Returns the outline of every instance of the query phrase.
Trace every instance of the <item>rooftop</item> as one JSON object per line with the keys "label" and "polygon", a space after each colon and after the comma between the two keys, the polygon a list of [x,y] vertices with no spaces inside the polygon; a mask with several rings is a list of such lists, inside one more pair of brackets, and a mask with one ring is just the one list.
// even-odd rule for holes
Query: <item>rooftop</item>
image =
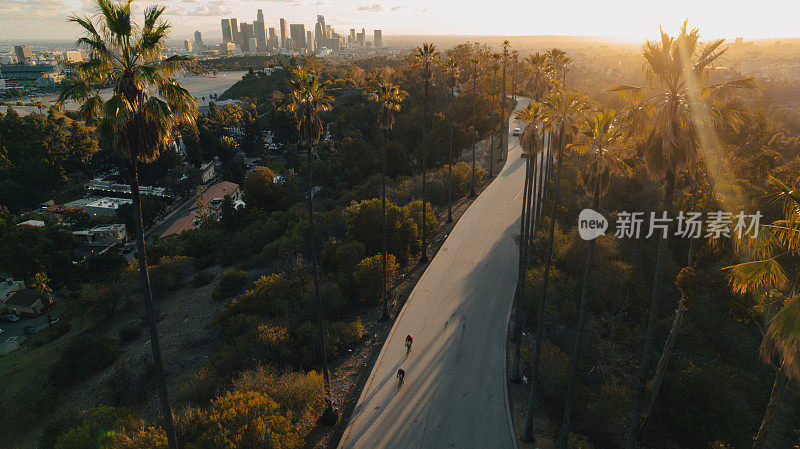
{"label": "rooftop", "polygon": [[195,214],[190,214],[186,216],[181,218],[180,218],[173,223],[161,236],[161,238],[170,237],[168,236],[178,235],[187,230],[196,229],[198,228],[194,223],[194,219],[198,216]]}
{"label": "rooftop", "polygon": [[14,305],[24,307],[30,307],[34,305],[39,299],[38,295],[34,289],[27,288],[13,293],[11,295],[5,302],[6,305]]}

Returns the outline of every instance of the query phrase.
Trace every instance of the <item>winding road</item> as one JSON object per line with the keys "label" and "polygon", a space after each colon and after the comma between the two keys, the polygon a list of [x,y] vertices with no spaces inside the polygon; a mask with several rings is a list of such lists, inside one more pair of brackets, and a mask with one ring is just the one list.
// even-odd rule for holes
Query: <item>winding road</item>
{"label": "winding road", "polygon": [[[506,383],[506,338],[517,278],[518,250],[513,237],[518,234],[525,166],[517,139],[509,135],[509,155],[501,172],[473,203],[461,218],[421,278],[398,316],[373,368],[339,444],[338,448],[482,448],[517,448],[509,410]],[[415,335],[411,354],[406,358],[404,343],[407,334]],[[401,390],[397,386],[396,373],[400,367],[407,373]],[[519,97],[517,109],[525,107],[530,99]],[[519,127],[512,113],[509,129]]]}

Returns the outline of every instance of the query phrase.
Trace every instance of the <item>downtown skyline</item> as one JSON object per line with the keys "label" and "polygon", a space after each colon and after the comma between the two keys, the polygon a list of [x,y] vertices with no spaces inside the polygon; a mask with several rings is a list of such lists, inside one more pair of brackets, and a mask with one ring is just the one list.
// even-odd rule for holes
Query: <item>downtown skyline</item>
{"label": "downtown skyline", "polygon": [[[433,3],[420,0],[381,1],[377,0],[308,1],[304,0],[235,1],[209,0],[168,0],[158,3],[167,6],[167,16],[174,22],[173,36],[190,36],[198,29],[208,42],[221,42],[220,19],[232,17],[251,17],[256,9],[263,9],[266,21],[276,27],[279,18],[284,17],[288,23],[302,23],[313,30],[313,19],[318,14],[325,15],[329,24],[344,33],[351,28],[383,29],[384,35],[493,35],[516,36],[547,35],[600,36],[640,42],[651,35],[661,25],[668,31],[675,29],[687,18],[692,26],[702,26],[706,37],[722,37],[730,39],[741,36],[747,39],[800,37],[793,19],[800,11],[800,6],[778,0],[763,0],[757,9],[740,0],[729,1],[715,0],[700,2],[676,0],[668,10],[662,11],[656,17],[635,0],[616,0],[600,4],[583,0],[565,0],[556,4],[519,3],[507,0],[492,3],[493,8],[486,8],[484,3],[445,0]],[[77,29],[65,21],[68,14],[91,12],[84,0],[11,0],[0,2],[0,39],[72,39]],[[41,26],[31,27],[30,20],[35,20]],[[134,4],[140,8],[145,2],[137,0]],[[42,34],[41,29],[49,30],[46,36]]]}

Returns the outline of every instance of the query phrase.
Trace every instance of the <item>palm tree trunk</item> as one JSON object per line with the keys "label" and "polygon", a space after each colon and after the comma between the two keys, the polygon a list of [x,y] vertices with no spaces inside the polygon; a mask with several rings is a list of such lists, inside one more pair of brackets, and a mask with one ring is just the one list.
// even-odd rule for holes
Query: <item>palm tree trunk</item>
{"label": "palm tree trunk", "polygon": [[491,133],[490,138],[490,157],[489,178],[493,177],[493,165],[494,161],[493,157],[494,143],[494,137],[496,129],[496,125],[494,122],[494,112],[495,90],[495,83],[496,73],[493,73],[491,84],[490,118],[489,120],[490,124]]}
{"label": "palm tree trunk", "polygon": [[316,239],[313,206],[312,157],[312,149],[311,144],[307,144],[307,166],[308,170],[307,191],[307,205],[309,217],[310,239],[310,255],[312,262],[314,293],[318,308],[318,325],[319,339],[324,385],[324,390],[326,405],[326,410],[324,414],[324,420],[329,424],[334,423],[337,419],[337,415],[333,403],[329,372],[327,360],[323,305],[321,298],[319,286],[319,275],[318,264],[316,254]]}
{"label": "palm tree trunk", "polygon": [[502,93],[499,104],[500,115],[498,124],[500,127],[501,150],[498,161],[502,160],[503,151],[508,151],[508,125],[505,118],[505,109],[506,87],[506,80],[507,62],[505,57],[503,61],[502,84]]}
{"label": "palm tree trunk", "polygon": [[383,279],[382,300],[382,320],[386,320],[390,319],[388,305],[388,296],[387,292],[388,288],[387,263],[388,252],[387,237],[386,204],[386,187],[388,144],[387,130],[384,130],[384,150],[382,168],[382,230],[383,255],[382,268]]}
{"label": "palm tree trunk", "polygon": [[524,441],[530,442],[534,440],[533,427],[534,410],[536,398],[537,382],[543,336],[547,288],[552,256],[556,215],[556,208],[558,204],[559,196],[559,185],[561,173],[561,168],[563,160],[563,147],[559,141],[559,148],[558,165],[554,183],[552,186],[554,200],[551,205],[550,210],[550,225],[548,245],[545,264],[545,270],[541,288],[542,292],[538,310],[537,331],[534,349],[534,358],[531,376],[530,387],[526,420],[526,426],[523,438]]}
{"label": "palm tree trunk", "polygon": [[780,403],[787,384],[788,379],[784,371],[782,366],[776,370],[774,383],[771,392],[770,398],[768,403],[757,434],[754,440],[753,449],[763,449],[770,434],[774,419],[775,413]]}
{"label": "palm tree trunk", "polygon": [[527,271],[528,250],[529,246],[528,242],[529,238],[528,234],[531,204],[530,203],[533,188],[532,183],[533,178],[532,175],[535,167],[535,163],[530,157],[526,159],[526,172],[523,196],[523,201],[521,219],[519,262],[519,268],[516,299],[516,307],[514,325],[512,336],[515,345],[514,350],[512,374],[511,378],[512,382],[519,382],[520,378],[520,360],[522,327],[525,291],[525,279]]}
{"label": "palm tree trunk", "polygon": [[[649,396],[642,418],[639,431],[642,431],[654,407],[666,369],[668,363],[674,349],[674,345],[683,322],[685,316],[687,299],[683,293],[678,304],[672,326],[669,334],[667,338],[652,381],[649,391]],[[691,268],[695,249],[695,239],[691,239],[688,255],[687,266]]]}
{"label": "palm tree trunk", "polygon": [[[570,371],[564,411],[559,441],[559,449],[566,449],[570,430],[570,418],[578,376],[579,362],[582,352],[582,340],[585,329],[585,325],[588,303],[589,290],[596,238],[588,241],[588,244],[581,295],[581,301],[579,311],[578,327],[574,339],[570,363]],[[592,205],[592,210],[597,210],[599,202],[599,190],[595,190]]]}
{"label": "palm tree trunk", "polygon": [[135,161],[129,164],[130,185],[131,189],[137,245],[139,269],[143,292],[146,315],[146,319],[150,337],[156,386],[159,396],[161,409],[164,420],[164,428],[170,449],[177,449],[178,447],[172,412],[169,400],[161,354],[155,315],[153,296],[150,282],[143,224],[141,216],[141,199],[139,189],[138,172]]}
{"label": "palm tree trunk", "polygon": [[[625,440],[625,449],[635,449],[639,431],[639,425],[641,421],[645,389],[648,377],[649,366],[651,361],[661,299],[663,292],[663,274],[669,249],[669,238],[661,238],[659,240],[654,271],[654,278],[651,296],[651,302],[643,348],[642,358],[638,373],[636,386],[634,392],[632,409]],[[674,187],[674,177],[673,173],[668,173],[665,180],[665,187],[662,205],[662,211],[670,208],[672,203]]]}
{"label": "palm tree trunk", "polygon": [[447,223],[452,223],[453,220],[452,215],[452,169],[453,159],[452,155],[453,149],[453,126],[454,104],[454,87],[451,87],[450,129],[449,141],[448,162],[448,214]]}
{"label": "palm tree trunk", "polygon": [[771,425],[769,427],[769,431],[764,439],[764,449],[780,449],[793,447],[794,439],[795,418],[800,407],[800,392],[796,383],[790,378],[786,376],[783,392],[780,402],[775,409]]}
{"label": "palm tree trunk", "polygon": [[426,192],[427,176],[426,178],[427,170],[427,110],[428,88],[429,81],[426,77],[423,102],[423,132],[422,155],[423,174],[422,179],[422,237],[421,241],[422,245],[421,250],[421,257],[420,262],[424,263],[428,261],[427,248],[427,236],[426,209],[427,201]]}
{"label": "palm tree trunk", "polygon": [[476,88],[477,68],[473,75],[473,122],[472,145],[472,169],[471,186],[470,197],[476,197],[475,184],[475,173],[476,151],[476,136],[477,130],[476,126],[477,118],[477,103]]}

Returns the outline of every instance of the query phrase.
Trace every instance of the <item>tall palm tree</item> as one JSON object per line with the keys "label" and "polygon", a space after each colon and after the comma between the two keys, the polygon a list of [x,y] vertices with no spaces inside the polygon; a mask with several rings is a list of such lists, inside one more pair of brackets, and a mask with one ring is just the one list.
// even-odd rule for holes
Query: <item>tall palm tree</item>
{"label": "tall palm tree", "polygon": [[[734,89],[755,87],[753,77],[716,84],[709,84],[709,73],[715,62],[725,51],[722,38],[700,45],[698,29],[688,30],[685,21],[679,35],[673,37],[662,31],[660,41],[648,41],[643,46],[647,87],[620,85],[613,86],[609,89],[619,93],[632,104],[626,111],[626,121],[631,133],[643,135],[645,148],[644,158],[648,175],[654,180],[663,180],[664,188],[660,213],[672,208],[676,175],[685,170],[690,176],[694,176],[703,131],[714,132],[714,128],[733,125],[737,119],[736,115],[718,107],[709,99],[714,93]],[[633,400],[631,414],[625,439],[625,449],[634,449],[639,432],[645,393],[663,290],[663,274],[669,250],[669,238],[661,238],[658,243],[648,321]]]}
{"label": "tall palm tree", "polygon": [[[75,74],[65,86],[59,96],[58,104],[73,100],[81,104],[79,112],[85,120],[98,123],[97,131],[101,140],[116,151],[127,164],[133,203],[139,267],[154,365],[155,376],[169,447],[173,449],[177,448],[172,412],[169,402],[159,344],[141,215],[141,208],[137,164],[155,160],[161,151],[172,147],[178,123],[194,121],[197,104],[192,96],[174,77],[176,72],[190,57],[176,56],[160,59],[171,25],[161,17],[166,9],[162,6],[146,6],[141,26],[134,20],[131,13],[131,0],[95,0],[99,12],[95,19],[87,15],[73,15],[67,20],[80,26],[85,35],[77,40],[77,45],[87,49],[90,55],[89,60],[75,64]],[[112,85],[112,95],[106,100],[101,97],[96,86]]]}
{"label": "tall palm tree", "polygon": [[422,47],[418,47],[414,56],[416,64],[422,71],[424,82],[423,113],[423,132],[422,155],[423,174],[422,193],[422,211],[421,262],[424,263],[428,261],[427,248],[427,198],[426,194],[427,180],[427,127],[428,115],[427,106],[430,83],[432,76],[432,70],[437,63],[438,59],[441,54],[432,43],[423,43]]}
{"label": "tall palm tree", "polygon": [[505,117],[505,106],[507,82],[507,67],[508,63],[510,42],[507,40],[502,41],[502,86],[499,104],[500,115],[499,118],[500,136],[501,142],[500,141],[501,151],[500,158],[502,158],[503,151],[508,151],[508,124]]}
{"label": "tall palm tree", "polygon": [[530,247],[529,242],[531,238],[529,222],[532,218],[531,214],[533,193],[536,188],[533,175],[535,171],[537,157],[542,150],[543,110],[541,103],[531,102],[524,108],[516,112],[516,118],[526,124],[525,128],[519,139],[526,162],[522,207],[520,223],[519,258],[519,270],[515,296],[516,307],[514,325],[512,333],[515,344],[511,380],[517,382],[520,378],[520,360],[521,336],[523,313],[523,300],[525,293],[525,276],[528,266],[528,251]]}
{"label": "tall palm tree", "polygon": [[571,58],[567,56],[566,52],[558,48],[554,48],[545,53],[549,63],[552,67],[557,77],[559,77],[562,84],[566,84],[566,75],[567,67],[571,61]]}
{"label": "tall palm tree", "polygon": [[753,445],[754,449],[768,448],[775,449],[790,446],[796,411],[800,408],[800,395],[797,388],[800,377],[800,296],[797,281],[790,282],[786,273],[795,268],[796,258],[800,251],[800,198],[797,186],[790,186],[770,176],[768,183],[775,199],[783,203],[783,216],[771,224],[759,226],[757,237],[740,240],[734,239],[734,248],[746,261],[727,268],[733,292],[741,294],[748,293],[763,299],[765,320],[768,324],[761,346],[761,355],[767,363],[774,357],[778,363],[773,386],[764,415]]}
{"label": "tall palm tree", "polygon": [[454,90],[458,82],[458,78],[460,75],[460,69],[458,60],[450,56],[445,62],[445,66],[448,70],[448,84],[450,88],[450,110],[449,125],[450,129],[448,157],[448,214],[447,223],[452,223],[452,176],[453,154],[453,131],[454,127],[453,123],[454,117]]}
{"label": "tall palm tree", "polygon": [[497,124],[494,117],[495,109],[494,110],[495,98],[497,95],[498,97],[496,84],[499,67],[499,62],[502,56],[498,53],[495,52],[491,54],[492,61],[491,65],[492,73],[491,83],[490,122],[491,129],[490,144],[489,177],[493,177],[494,153],[494,137],[497,130]]}
{"label": "tall palm tree", "polygon": [[516,102],[517,96],[517,79],[519,67],[519,53],[517,50],[513,50],[511,53],[513,59],[512,74],[512,97]]}
{"label": "tall palm tree", "polygon": [[552,67],[549,63],[546,55],[536,52],[524,58],[528,75],[527,89],[531,92],[532,98],[537,102],[541,101],[552,86]]}
{"label": "tall palm tree", "polygon": [[401,104],[407,95],[407,93],[394,84],[387,82],[380,82],[368,93],[368,97],[379,104],[378,125],[383,133],[384,146],[382,166],[382,225],[383,255],[382,267],[383,271],[382,306],[382,320],[389,320],[388,297],[387,260],[388,254],[386,212],[386,181],[388,150],[388,133],[392,128],[395,120],[394,113],[400,110]]}
{"label": "tall palm tree", "polygon": [[[582,173],[581,182],[585,191],[592,198],[591,209],[598,210],[600,197],[607,193],[613,175],[631,176],[632,169],[621,158],[620,150],[625,143],[623,133],[616,125],[614,112],[610,110],[603,110],[590,117],[582,124],[576,144],[570,148],[575,152],[588,155],[586,165]],[[574,338],[571,354],[569,378],[559,442],[559,449],[566,449],[569,435],[570,418],[578,374],[578,365],[582,351],[582,343],[585,325],[595,245],[596,240],[592,239],[588,243],[584,269],[577,329]]]}
{"label": "tall palm tree", "polygon": [[475,184],[476,143],[477,131],[476,125],[477,123],[477,88],[478,66],[479,61],[477,57],[472,57],[470,61],[472,64],[473,69],[472,74],[473,87],[472,91],[473,101],[473,121],[472,144],[472,169],[471,186],[470,197],[476,197]]}
{"label": "tall palm tree", "polygon": [[51,307],[52,299],[52,290],[50,287],[50,280],[45,273],[37,273],[32,280],[32,285],[37,294],[42,301],[45,308],[51,339],[55,339],[55,333],[52,325],[53,319]]}
{"label": "tall palm tree", "polygon": [[525,441],[533,441],[533,417],[543,336],[544,320],[547,292],[553,247],[555,226],[555,211],[559,204],[560,184],[564,151],[571,143],[572,137],[576,134],[578,126],[586,109],[585,99],[579,94],[573,91],[558,90],[551,93],[543,103],[545,119],[555,134],[555,143],[558,148],[557,167],[553,184],[551,188],[553,192],[550,210],[550,223],[548,244],[545,254],[545,267],[541,289],[541,295],[538,310],[537,330],[534,348],[534,358],[533,362],[524,437]]}
{"label": "tall palm tree", "polygon": [[330,110],[333,105],[333,98],[324,93],[327,82],[322,81],[319,74],[314,71],[309,71],[304,68],[295,68],[288,82],[290,89],[290,101],[287,106],[288,110],[293,113],[302,142],[306,146],[307,168],[307,203],[310,232],[310,255],[312,262],[314,293],[318,308],[318,325],[321,360],[322,364],[326,406],[325,418],[328,423],[336,422],[337,414],[333,403],[326,351],[323,308],[319,287],[319,272],[316,251],[316,241],[313,204],[312,159],[313,147],[318,144],[324,133],[324,127],[318,113]]}

